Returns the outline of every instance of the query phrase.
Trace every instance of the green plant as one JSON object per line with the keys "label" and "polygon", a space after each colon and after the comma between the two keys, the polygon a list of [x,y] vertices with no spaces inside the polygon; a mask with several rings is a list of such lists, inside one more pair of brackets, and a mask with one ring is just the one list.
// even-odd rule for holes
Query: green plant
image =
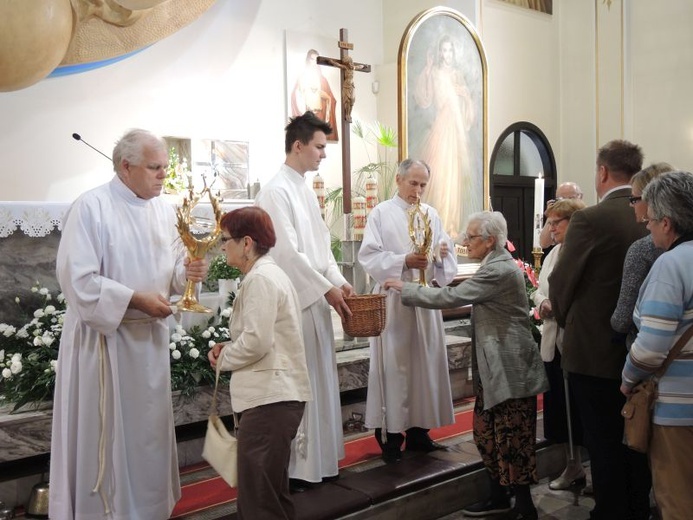
{"label": "green plant", "polygon": [[[378,184],[378,200],[382,201],[391,198],[395,190],[395,178],[397,170],[397,164],[394,155],[398,145],[396,131],[392,128],[377,121],[372,126],[366,126],[358,120],[352,125],[352,133],[359,138],[364,145],[369,163],[353,171],[352,184],[352,195],[365,196],[365,183],[369,177],[374,177]],[[343,237],[343,187],[327,189],[325,200],[327,211],[326,221],[331,233],[331,247],[336,259],[341,261],[341,241]]]}
{"label": "green plant", "polygon": [[166,193],[177,193],[185,189],[188,183],[187,177],[190,173],[186,160],[180,161],[179,156],[174,147],[171,147],[168,154],[169,158],[169,164],[167,170],[167,174],[164,180],[164,189]]}
{"label": "green plant", "polygon": [[[56,373],[59,369],[58,356],[66,305],[62,292],[54,299],[49,290],[37,283],[30,290],[41,298],[39,307],[33,313],[33,317],[19,328],[0,322],[0,404],[12,403],[14,412],[26,405],[37,407],[42,403],[53,399]],[[198,385],[214,384],[215,372],[210,366],[207,355],[213,345],[230,339],[228,328],[219,324],[226,324],[232,310],[228,307],[209,319],[205,326],[196,325],[186,330],[179,325],[172,331],[170,339],[171,386],[173,391],[180,391],[182,397],[189,398],[195,395]]]}
{"label": "green plant", "polygon": [[233,280],[241,277],[242,274],[240,270],[235,267],[228,265],[226,261],[226,256],[223,252],[214,257],[209,264],[209,268],[207,278],[210,281],[216,281],[220,279],[224,279]]}
{"label": "green plant", "polygon": [[[216,374],[211,368],[208,358],[208,353],[214,344],[228,341],[230,337],[228,328],[217,324],[218,316],[212,316],[207,322],[206,326],[195,325],[186,330],[178,325],[171,335],[169,347],[170,351],[171,386],[173,390],[177,390],[185,400],[194,397],[198,387],[202,385],[214,385]],[[221,312],[221,319],[225,321],[231,310],[228,308]],[[228,383],[228,376],[223,375],[219,377]]]}

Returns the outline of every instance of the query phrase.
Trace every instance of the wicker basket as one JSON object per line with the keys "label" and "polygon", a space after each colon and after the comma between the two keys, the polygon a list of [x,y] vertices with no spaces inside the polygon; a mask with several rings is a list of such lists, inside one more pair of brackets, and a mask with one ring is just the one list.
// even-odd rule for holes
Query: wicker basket
{"label": "wicker basket", "polygon": [[351,310],[353,316],[348,316],[342,321],[344,332],[352,337],[368,337],[379,336],[385,327],[386,313],[385,306],[386,298],[386,294],[371,294],[367,295],[358,295],[349,297],[345,297],[345,301]]}

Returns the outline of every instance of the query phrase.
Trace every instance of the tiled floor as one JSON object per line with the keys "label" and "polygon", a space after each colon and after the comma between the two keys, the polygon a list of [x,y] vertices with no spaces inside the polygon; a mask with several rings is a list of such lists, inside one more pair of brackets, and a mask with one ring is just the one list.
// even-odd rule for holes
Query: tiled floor
{"label": "tiled floor", "polygon": [[[540,481],[540,483],[532,487],[532,495],[541,520],[584,520],[589,519],[589,512],[594,507],[594,502],[591,496],[583,495],[580,489],[575,489],[563,491],[554,491],[548,488],[549,478]],[[437,520],[459,520],[468,518],[460,511],[440,518]],[[494,517],[484,517],[492,520],[501,520],[504,516],[498,515]],[[589,465],[585,465],[585,469],[588,476],[588,483],[590,480]]]}

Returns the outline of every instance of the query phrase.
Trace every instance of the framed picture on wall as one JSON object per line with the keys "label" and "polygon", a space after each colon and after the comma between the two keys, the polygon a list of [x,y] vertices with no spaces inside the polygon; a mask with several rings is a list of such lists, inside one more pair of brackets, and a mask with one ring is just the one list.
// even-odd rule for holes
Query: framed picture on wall
{"label": "framed picture on wall", "polygon": [[292,117],[302,114],[308,110],[312,110],[317,116],[326,121],[332,126],[333,130],[327,137],[328,142],[338,142],[339,116],[341,111],[340,74],[339,68],[318,65],[317,56],[338,56],[338,45],[335,39],[321,37],[300,33],[286,31],[286,72],[287,116]]}
{"label": "framed picture on wall", "polygon": [[422,200],[436,208],[448,233],[454,238],[464,232],[467,217],[472,213],[489,208],[489,180],[487,162],[487,66],[483,46],[471,23],[460,12],[444,7],[436,7],[423,12],[412,20],[406,30],[400,45],[398,63],[400,160],[408,157],[424,160],[431,169],[431,176]]}
{"label": "framed picture on wall", "polygon": [[537,11],[551,15],[553,10],[553,0],[499,0],[499,1]]}

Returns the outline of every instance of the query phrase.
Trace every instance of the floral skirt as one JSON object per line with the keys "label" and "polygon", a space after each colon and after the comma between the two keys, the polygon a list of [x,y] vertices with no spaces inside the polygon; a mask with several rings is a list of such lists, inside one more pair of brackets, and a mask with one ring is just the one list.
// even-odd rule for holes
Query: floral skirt
{"label": "floral skirt", "polygon": [[493,480],[498,480],[502,486],[532,484],[537,482],[535,442],[536,444],[536,435],[537,401],[535,396],[504,401],[488,410],[484,410],[482,385],[478,383],[473,422],[473,437],[483,462]]}

